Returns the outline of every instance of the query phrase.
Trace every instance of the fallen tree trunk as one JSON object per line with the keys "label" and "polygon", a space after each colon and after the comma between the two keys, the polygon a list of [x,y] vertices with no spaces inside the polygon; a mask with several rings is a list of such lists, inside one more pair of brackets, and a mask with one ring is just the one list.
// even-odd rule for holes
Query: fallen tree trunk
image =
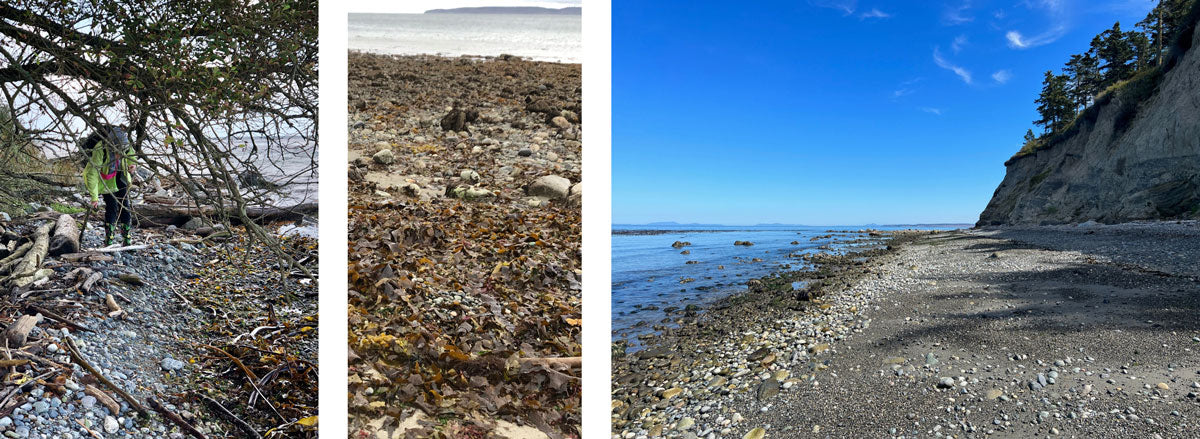
{"label": "fallen tree trunk", "polygon": [[[181,226],[193,217],[211,216],[227,216],[235,224],[240,224],[240,219],[236,208],[230,207],[221,209],[211,206],[173,206],[147,203],[133,206],[133,211],[142,224],[166,226],[171,225]],[[246,212],[248,217],[256,222],[263,223],[278,221],[298,221],[304,217],[313,215],[318,212],[318,203],[305,203],[288,207],[247,207]]]}
{"label": "fallen tree trunk", "polygon": [[56,256],[68,253],[74,253],[80,251],[80,230],[75,220],[71,215],[62,214],[55,223],[53,235],[49,245],[49,255]]}

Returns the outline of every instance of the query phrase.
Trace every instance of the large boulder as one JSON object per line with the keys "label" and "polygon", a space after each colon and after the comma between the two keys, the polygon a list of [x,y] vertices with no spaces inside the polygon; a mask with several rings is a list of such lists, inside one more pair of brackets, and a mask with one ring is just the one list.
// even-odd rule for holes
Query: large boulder
{"label": "large boulder", "polygon": [[372,159],[377,163],[383,165],[389,165],[395,163],[395,158],[394,154],[391,149],[383,149],[372,156]]}
{"label": "large boulder", "polygon": [[530,196],[539,196],[557,200],[566,199],[570,194],[571,184],[569,180],[563,177],[555,175],[549,175],[537,178],[528,188],[526,193]]}

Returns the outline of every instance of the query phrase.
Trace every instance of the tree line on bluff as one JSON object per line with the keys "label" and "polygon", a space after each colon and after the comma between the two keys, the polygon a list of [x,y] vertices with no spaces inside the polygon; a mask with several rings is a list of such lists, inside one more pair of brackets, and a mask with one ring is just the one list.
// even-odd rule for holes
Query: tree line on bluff
{"label": "tree line on bluff", "polygon": [[[1144,72],[1150,72],[1160,67],[1167,49],[1189,24],[1187,20],[1196,0],[1161,0],[1145,19],[1137,23],[1133,31],[1122,31],[1120,21],[1093,38],[1088,51],[1082,54],[1073,54],[1063,68],[1061,74],[1056,74],[1051,70],[1046,71],[1042,91],[1035,102],[1041,118],[1033,123],[1044,128],[1044,135],[1058,134],[1070,126],[1077,116],[1094,103],[1101,93]],[[1039,140],[1031,128],[1024,136],[1026,149]]]}

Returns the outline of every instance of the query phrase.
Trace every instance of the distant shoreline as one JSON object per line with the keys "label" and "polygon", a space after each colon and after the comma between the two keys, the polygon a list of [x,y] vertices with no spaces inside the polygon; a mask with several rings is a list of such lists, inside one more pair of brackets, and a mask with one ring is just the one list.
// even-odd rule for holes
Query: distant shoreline
{"label": "distant shoreline", "polygon": [[567,7],[558,9],[537,7],[464,7],[462,8],[438,9],[425,10],[424,14],[512,14],[535,15],[582,15],[582,7]]}
{"label": "distant shoreline", "polygon": [[458,59],[464,59],[481,62],[517,61],[521,62],[572,65],[580,65],[583,63],[578,63],[554,61],[538,60],[520,56],[507,54],[493,55],[450,55],[421,53],[407,54],[397,54],[358,49],[348,49],[348,53],[353,54],[384,56],[399,58],[409,58],[416,59],[424,57],[453,60]]}

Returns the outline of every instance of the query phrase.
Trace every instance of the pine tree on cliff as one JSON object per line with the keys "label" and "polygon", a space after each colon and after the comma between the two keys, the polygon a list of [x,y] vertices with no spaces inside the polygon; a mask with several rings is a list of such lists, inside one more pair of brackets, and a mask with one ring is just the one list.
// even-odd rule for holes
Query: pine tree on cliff
{"label": "pine tree on cliff", "polygon": [[1064,128],[1074,117],[1075,113],[1074,104],[1068,93],[1068,84],[1069,78],[1065,75],[1056,75],[1051,71],[1046,71],[1042,91],[1039,98],[1034,102],[1038,104],[1037,110],[1043,119],[1033,122],[1046,128],[1047,132],[1057,132]]}
{"label": "pine tree on cliff", "polygon": [[1148,65],[1159,65],[1164,50],[1174,42],[1182,28],[1187,25],[1184,21],[1190,9],[1196,0],[1160,0],[1155,8],[1149,12],[1146,18],[1137,24],[1149,38],[1149,47],[1151,52]]}
{"label": "pine tree on cliff", "polygon": [[1133,71],[1131,75],[1141,71],[1145,68],[1152,65],[1153,52],[1150,41],[1146,34],[1137,31],[1126,32],[1126,39],[1130,44],[1134,56],[1133,67]]}
{"label": "pine tree on cliff", "polygon": [[1076,109],[1086,108],[1090,104],[1091,100],[1100,90],[1101,77],[1098,60],[1091,51],[1083,54],[1073,54],[1062,71],[1069,77],[1069,88],[1068,93]]}
{"label": "pine tree on cliff", "polygon": [[1131,76],[1133,71],[1132,60],[1134,56],[1134,50],[1125,33],[1121,31],[1119,21],[1112,28],[1100,34],[1093,41],[1093,47],[1098,47],[1097,54],[1104,63],[1101,67],[1103,71],[1102,87],[1106,88]]}
{"label": "pine tree on cliff", "polygon": [[1033,129],[1028,129],[1024,136],[1024,144],[1027,145],[1036,140],[1036,137],[1032,130]]}

